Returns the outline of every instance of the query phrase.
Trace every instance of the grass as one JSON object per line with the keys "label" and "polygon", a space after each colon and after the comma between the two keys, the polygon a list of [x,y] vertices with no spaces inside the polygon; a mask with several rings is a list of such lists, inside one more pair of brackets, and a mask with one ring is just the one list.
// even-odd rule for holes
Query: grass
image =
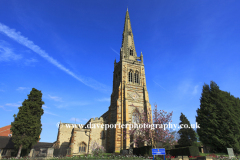
{"label": "grass", "polygon": [[[55,157],[47,160],[60,160],[58,159],[65,160],[75,160],[79,159],[97,160],[97,159],[102,160],[113,159],[117,160],[124,159],[128,160],[132,159],[141,160],[145,160],[149,158],[149,157],[138,156],[134,155],[128,155],[124,156],[119,154],[105,153],[102,154],[98,156],[86,155],[75,156],[67,157]],[[226,153],[200,153],[200,156],[211,156],[214,158],[212,159],[225,160],[230,160],[229,158],[227,154],[226,156]],[[153,159],[158,160],[163,160],[163,156],[157,156]],[[27,158],[21,158],[18,160],[31,160],[33,159]],[[230,159],[232,160],[236,160],[240,159],[240,157],[236,156],[236,158]],[[166,156],[166,160],[171,160],[170,158]],[[18,158],[13,157],[12,158],[8,158],[14,160]],[[196,159],[196,157],[192,157],[194,158],[188,158],[191,159]],[[174,158],[173,156],[172,158]]]}
{"label": "grass", "polygon": [[[78,159],[88,159],[95,160],[99,159],[99,160],[103,159],[101,160],[106,159],[115,159],[119,160],[120,159],[127,159],[125,160],[130,159],[128,160],[132,159],[145,160],[146,158],[141,156],[129,155],[124,156],[122,155],[116,155],[109,153],[111,154],[102,154],[98,156],[86,155],[77,156],[67,157],[62,158],[62,159],[67,160],[73,159],[71,160]],[[60,158],[54,158],[50,160],[56,160]]]}
{"label": "grass", "polygon": [[225,157],[229,156],[225,154],[227,153],[199,153],[200,156],[207,156],[213,154],[217,155],[218,156],[227,156]]}

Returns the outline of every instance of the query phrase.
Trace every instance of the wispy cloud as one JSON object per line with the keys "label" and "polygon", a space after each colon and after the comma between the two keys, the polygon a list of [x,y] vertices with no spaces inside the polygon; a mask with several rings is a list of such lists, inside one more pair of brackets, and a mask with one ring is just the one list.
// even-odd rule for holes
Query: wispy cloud
{"label": "wispy cloud", "polygon": [[70,101],[72,102],[67,102],[67,104],[69,104],[71,106],[83,106],[91,104],[90,103],[86,101]]}
{"label": "wispy cloud", "polygon": [[11,110],[4,109],[6,108],[4,106],[0,106],[0,108],[1,108],[6,111],[13,111]]}
{"label": "wispy cloud", "polygon": [[112,51],[119,55],[120,55],[117,51],[110,47]]}
{"label": "wispy cloud", "polygon": [[44,108],[50,108],[44,105],[41,106]]}
{"label": "wispy cloud", "polygon": [[82,121],[78,118],[74,118],[74,117],[70,119],[70,121],[79,122],[80,122]]}
{"label": "wispy cloud", "polygon": [[14,107],[19,107],[23,105],[19,103],[19,102],[17,103],[7,103],[4,105]]}
{"label": "wispy cloud", "polygon": [[2,41],[0,41],[0,61],[9,61],[14,60],[14,61],[18,60],[22,58],[22,56],[18,54],[16,54],[12,51],[14,50],[10,48],[7,46],[2,44],[6,44]]}
{"label": "wispy cloud", "polygon": [[77,107],[81,106],[85,106],[91,104],[90,102],[80,101],[71,101],[69,102],[65,102],[58,105],[54,105],[58,108],[69,108],[77,106]]}
{"label": "wispy cloud", "polygon": [[24,64],[27,66],[33,66],[34,63],[38,62],[38,60],[33,58],[29,59],[26,59]]}
{"label": "wispy cloud", "polygon": [[43,50],[38,46],[33,43],[34,42],[25,37],[20,34],[22,33],[16,31],[1,23],[0,24],[0,31],[10,38],[16,41],[20,44],[30,49],[41,56],[54,65],[58,68],[62,70],[76,79],[86,85],[96,90],[98,90],[102,92],[110,92],[110,87],[105,85],[90,78],[85,78],[78,76],[74,73],[65,67],[56,60],[50,56],[49,57],[48,53]]}
{"label": "wispy cloud", "polygon": [[198,91],[199,85],[195,85],[192,93],[194,95],[198,93]]}
{"label": "wispy cloud", "polygon": [[24,87],[19,87],[15,90],[19,91],[28,90],[30,88]]}
{"label": "wispy cloud", "polygon": [[184,79],[183,81],[179,82],[178,89],[181,95],[186,94],[188,94],[192,92],[192,80],[188,79]]}
{"label": "wispy cloud", "polygon": [[59,104],[61,105],[55,105],[56,107],[60,109],[63,108],[68,108],[69,105],[63,104]]}
{"label": "wispy cloud", "polygon": [[153,82],[163,89],[169,93],[171,93],[159,84],[157,82],[153,81]]}
{"label": "wispy cloud", "polygon": [[182,97],[184,95],[188,95],[195,96],[199,91],[199,86],[201,85],[197,84],[194,84],[192,80],[190,79],[187,79],[183,80],[183,81],[179,83],[178,88],[179,93]]}
{"label": "wispy cloud", "polygon": [[60,116],[56,114],[49,111],[46,111],[45,109],[44,113],[47,114],[60,117]]}
{"label": "wispy cloud", "polygon": [[59,102],[63,102],[62,99],[62,98],[55,96],[48,95],[49,97],[50,98],[55,101]]}
{"label": "wispy cloud", "polygon": [[85,122],[89,120],[90,119],[83,118],[83,122],[84,120]]}
{"label": "wispy cloud", "polygon": [[104,102],[110,102],[110,98],[104,98],[100,99],[97,99],[97,101]]}

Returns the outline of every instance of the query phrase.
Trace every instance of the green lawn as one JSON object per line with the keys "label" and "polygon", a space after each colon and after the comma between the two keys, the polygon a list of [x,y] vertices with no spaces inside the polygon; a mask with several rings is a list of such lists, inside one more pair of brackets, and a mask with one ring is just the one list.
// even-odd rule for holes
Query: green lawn
{"label": "green lawn", "polygon": [[228,157],[229,156],[225,153],[200,153],[200,156],[206,156],[211,154],[215,154],[215,155]]}

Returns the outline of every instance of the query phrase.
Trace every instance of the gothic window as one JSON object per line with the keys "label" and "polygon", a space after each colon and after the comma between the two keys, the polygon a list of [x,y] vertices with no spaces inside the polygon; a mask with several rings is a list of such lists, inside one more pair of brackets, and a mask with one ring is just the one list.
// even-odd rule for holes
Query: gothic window
{"label": "gothic window", "polygon": [[140,124],[138,123],[140,123],[139,114],[137,112],[133,112],[132,117],[132,123]]}
{"label": "gothic window", "polygon": [[133,51],[134,50],[130,49],[130,56],[133,56]]}
{"label": "gothic window", "polygon": [[132,78],[132,74],[133,74],[131,70],[129,73],[129,82],[133,82]]}
{"label": "gothic window", "polygon": [[101,139],[105,139],[105,132],[103,130],[101,133]]}
{"label": "gothic window", "polygon": [[87,146],[83,141],[81,144],[80,142],[79,148],[79,152],[86,152],[86,148]]}
{"label": "gothic window", "polygon": [[134,80],[135,78],[135,83],[139,83],[139,73],[136,71],[134,75],[135,75]]}

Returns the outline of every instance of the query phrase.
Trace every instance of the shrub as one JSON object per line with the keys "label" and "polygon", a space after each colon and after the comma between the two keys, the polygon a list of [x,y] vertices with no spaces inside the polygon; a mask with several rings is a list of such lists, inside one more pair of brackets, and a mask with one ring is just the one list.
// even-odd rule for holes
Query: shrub
{"label": "shrub", "polygon": [[102,155],[105,151],[104,147],[100,145],[95,141],[93,143],[92,141],[91,148],[92,154],[95,156]]}

